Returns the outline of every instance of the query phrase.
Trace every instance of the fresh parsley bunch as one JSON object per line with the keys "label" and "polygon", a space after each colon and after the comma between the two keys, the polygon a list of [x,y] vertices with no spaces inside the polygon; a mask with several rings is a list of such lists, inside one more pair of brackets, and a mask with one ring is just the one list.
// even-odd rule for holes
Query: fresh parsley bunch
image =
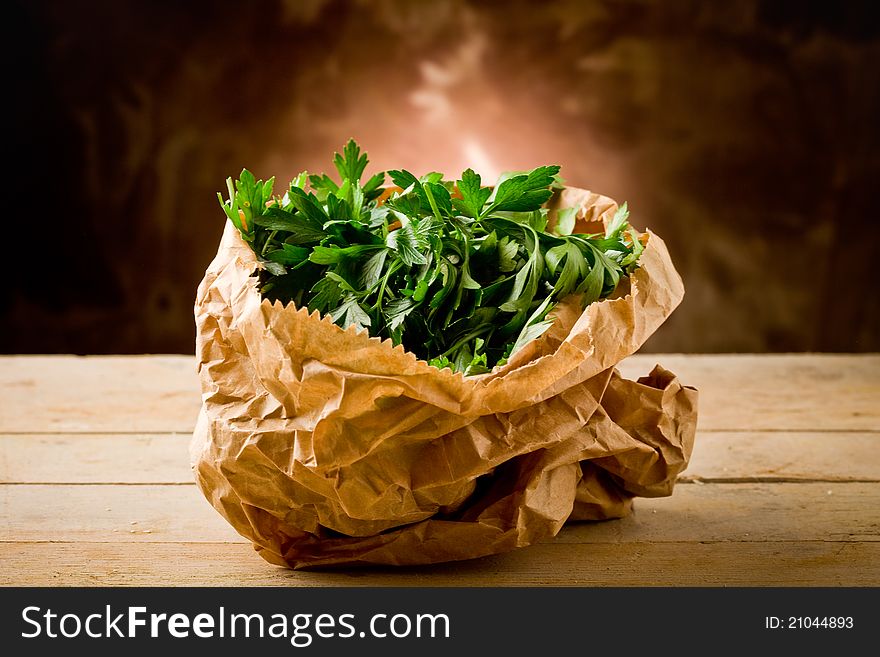
{"label": "fresh parsley bunch", "polygon": [[448,367],[467,375],[483,373],[505,362],[518,348],[542,334],[553,322],[546,317],[559,299],[578,293],[585,305],[609,295],[636,266],[643,248],[638,233],[628,226],[626,204],[620,207],[604,235],[573,234],[576,208],[560,209],[554,229],[547,231],[548,210],[542,207],[560,185],[559,166],[541,166],[529,172],[503,175],[493,188],[482,186],[481,177],[469,168],[454,182],[435,172],[418,177],[403,169],[386,172],[396,188],[383,189],[386,173],[379,173],[361,183],[368,157],[352,139],[333,160],[341,180],[337,182],[327,175],[298,174],[281,196],[273,194],[274,178],[263,182],[245,168],[236,182],[227,178],[228,200],[217,194],[224,211],[263,264],[258,278],[262,297],[329,314],[338,326],[366,328],[372,336],[390,339],[438,368]]}

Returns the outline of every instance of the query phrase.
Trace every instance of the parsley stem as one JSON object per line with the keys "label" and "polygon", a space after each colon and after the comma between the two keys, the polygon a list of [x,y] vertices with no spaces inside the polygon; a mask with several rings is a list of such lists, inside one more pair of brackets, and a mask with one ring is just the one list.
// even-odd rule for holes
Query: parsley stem
{"label": "parsley stem", "polygon": [[438,221],[442,221],[442,218],[430,187],[430,185],[422,186],[427,197],[431,208],[434,214]]}
{"label": "parsley stem", "polygon": [[268,247],[272,240],[274,240],[276,235],[278,231],[274,229],[269,235],[264,244],[261,250],[261,255],[264,256]]}
{"label": "parsley stem", "polygon": [[492,325],[486,324],[479,327],[466,334],[456,342],[447,350],[440,354],[440,357],[447,356],[458,349],[463,345],[473,339],[493,329]]}
{"label": "parsley stem", "polygon": [[381,312],[382,308],[382,303],[387,283],[391,275],[397,271],[402,264],[400,260],[395,260],[391,265],[382,280],[379,290],[376,303],[372,306],[371,310],[377,310]]}

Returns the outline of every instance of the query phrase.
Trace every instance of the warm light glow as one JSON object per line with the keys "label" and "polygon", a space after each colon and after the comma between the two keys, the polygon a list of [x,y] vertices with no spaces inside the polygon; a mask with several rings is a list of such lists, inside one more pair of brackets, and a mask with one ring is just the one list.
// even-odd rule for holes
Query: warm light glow
{"label": "warm light glow", "polygon": [[469,166],[482,176],[484,184],[494,182],[502,171],[494,164],[492,159],[485,149],[475,137],[467,137],[462,142],[462,148],[464,160],[470,163]]}

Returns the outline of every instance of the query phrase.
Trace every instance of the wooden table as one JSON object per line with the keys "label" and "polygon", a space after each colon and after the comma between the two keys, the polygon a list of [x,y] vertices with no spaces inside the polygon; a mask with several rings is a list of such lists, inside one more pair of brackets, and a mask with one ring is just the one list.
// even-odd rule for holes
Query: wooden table
{"label": "wooden table", "polygon": [[658,361],[701,390],[699,429],[691,465],[670,498],[637,500],[634,516],[621,520],[568,526],[554,539],[507,554],[459,563],[404,569],[379,568],[324,572],[295,572],[268,565],[212,509],[194,485],[188,463],[188,440],[200,403],[194,358],[181,356],[101,357],[0,357],[0,585],[279,585],[283,586],[370,585],[578,585],[582,586],[635,585],[880,585],[880,355],[638,355],[621,364],[624,376],[638,377]]}

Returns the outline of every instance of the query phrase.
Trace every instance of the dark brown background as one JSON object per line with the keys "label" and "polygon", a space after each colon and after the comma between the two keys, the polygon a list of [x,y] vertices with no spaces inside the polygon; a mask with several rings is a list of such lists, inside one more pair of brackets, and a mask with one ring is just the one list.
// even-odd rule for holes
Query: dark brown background
{"label": "dark brown background", "polygon": [[558,162],[567,181],[629,202],[635,225],[650,227],[665,238],[687,286],[686,300],[646,348],[659,351],[880,351],[876,265],[878,230],[876,192],[880,178],[880,30],[870,2],[449,2],[289,0],[285,2],[189,3],[153,2],[27,2],[7,10],[7,25],[16,41],[6,68],[6,100],[15,114],[6,131],[8,169],[4,214],[5,253],[0,332],[4,352],[191,352],[193,348],[192,306],[195,288],[217,245],[225,221],[214,194],[245,165],[260,176],[287,179],[301,169],[325,170],[333,152],[353,135],[372,155],[369,171],[399,166],[456,173],[470,164],[485,174]]}

